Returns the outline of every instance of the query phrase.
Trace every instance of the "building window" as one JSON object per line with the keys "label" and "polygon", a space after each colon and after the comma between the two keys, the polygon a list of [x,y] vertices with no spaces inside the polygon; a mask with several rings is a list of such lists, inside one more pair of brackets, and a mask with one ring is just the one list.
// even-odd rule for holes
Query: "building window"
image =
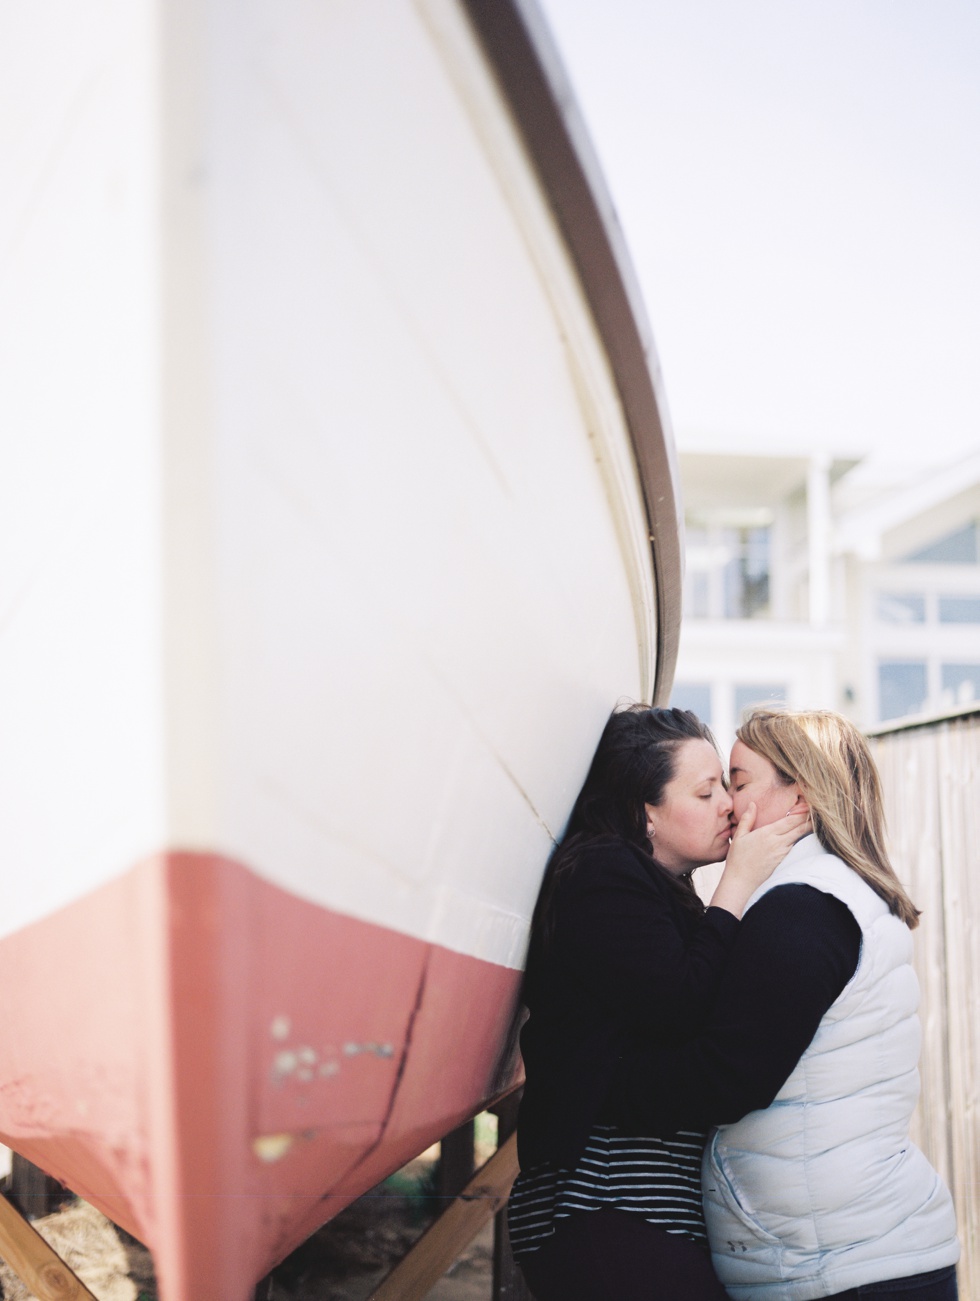
{"label": "building window", "polygon": [[957,596],[939,596],[939,622],[944,623],[958,623],[973,624],[980,623],[980,597],[974,596],[961,597]]}
{"label": "building window", "polygon": [[980,664],[942,663],[941,671],[942,708],[949,708],[967,704],[980,699]]}
{"label": "building window", "polygon": [[711,586],[709,574],[696,570],[689,574],[685,594],[687,598],[684,613],[687,617],[698,618],[711,618]]}
{"label": "building window", "polygon": [[904,559],[906,563],[927,564],[975,564],[980,562],[980,531],[976,520],[967,525],[943,537],[931,544],[907,555]]}
{"label": "building window", "polygon": [[711,689],[710,684],[689,682],[675,682],[670,699],[670,706],[692,711],[709,727],[712,723],[711,698]]}
{"label": "building window", "polygon": [[926,619],[926,602],[924,594],[887,592],[879,591],[877,595],[876,613],[879,621],[898,624],[924,623]]}
{"label": "building window", "polygon": [[927,667],[925,661],[879,661],[878,672],[879,698],[879,720],[884,721],[922,712],[927,701]]}
{"label": "building window", "polygon": [[724,519],[701,518],[687,520],[685,612],[688,617],[722,619],[747,619],[765,616],[769,613],[771,552],[771,530],[765,512],[751,512],[749,518],[733,519],[730,514]]}
{"label": "building window", "polygon": [[786,684],[766,683],[768,684],[736,684],[734,688],[734,705],[737,724],[741,723],[746,715],[755,707],[765,707],[770,708],[785,706],[787,698]]}
{"label": "building window", "polygon": [[725,617],[748,619],[767,613],[769,604],[770,547],[770,529],[767,527],[724,529],[724,537],[731,556],[725,570]]}

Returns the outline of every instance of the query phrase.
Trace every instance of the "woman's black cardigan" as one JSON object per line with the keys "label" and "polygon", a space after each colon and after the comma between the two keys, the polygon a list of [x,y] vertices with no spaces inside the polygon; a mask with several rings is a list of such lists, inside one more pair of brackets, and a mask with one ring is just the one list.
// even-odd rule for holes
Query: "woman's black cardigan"
{"label": "woman's black cardigan", "polygon": [[518,1121],[518,1154],[523,1170],[545,1163],[574,1168],[596,1123],[623,1124],[613,1084],[625,1060],[645,1046],[676,1047],[699,1031],[718,992],[723,967],[740,923],[724,909],[693,910],[646,853],[613,837],[591,843],[560,878],[550,905],[548,930],[539,927],[532,938],[523,997],[530,1014],[520,1037],[527,1079]]}

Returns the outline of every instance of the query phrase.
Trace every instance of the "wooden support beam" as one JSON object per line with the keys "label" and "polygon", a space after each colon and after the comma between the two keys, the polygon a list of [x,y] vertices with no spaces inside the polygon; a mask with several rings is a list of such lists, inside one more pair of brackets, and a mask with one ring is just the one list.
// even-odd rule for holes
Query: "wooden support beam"
{"label": "wooden support beam", "polygon": [[516,1135],[512,1135],[473,1177],[459,1196],[433,1224],[370,1297],[368,1301],[421,1301],[473,1238],[505,1204],[518,1170]]}
{"label": "wooden support beam", "polygon": [[11,1171],[8,1193],[9,1200],[27,1219],[32,1220],[45,1216],[57,1208],[58,1204],[64,1200],[66,1193],[63,1185],[17,1152],[12,1152]]}
{"label": "wooden support beam", "polygon": [[448,1134],[441,1140],[437,1177],[437,1195],[446,1201],[459,1195],[473,1175],[475,1162],[474,1152],[475,1144],[475,1121],[471,1119]]}
{"label": "wooden support beam", "polygon": [[68,1266],[6,1198],[0,1195],[0,1254],[32,1293],[40,1301],[98,1301]]}
{"label": "wooden support beam", "polygon": [[492,1301],[534,1301],[522,1272],[515,1261],[512,1253],[505,1210],[501,1210],[496,1217],[494,1236],[492,1288]]}
{"label": "wooden support beam", "polygon": [[[492,1301],[533,1301],[533,1297],[513,1256],[510,1243],[506,1206],[496,1212],[494,1230],[492,1288]],[[498,1144],[502,1144],[515,1133],[522,1090],[518,1090],[501,1100],[494,1109],[498,1119]]]}

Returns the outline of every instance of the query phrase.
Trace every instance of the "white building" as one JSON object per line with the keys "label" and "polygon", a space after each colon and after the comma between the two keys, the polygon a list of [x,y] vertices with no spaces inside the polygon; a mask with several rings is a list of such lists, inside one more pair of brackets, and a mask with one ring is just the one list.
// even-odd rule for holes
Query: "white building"
{"label": "white building", "polygon": [[980,454],[901,488],[879,486],[852,472],[857,462],[842,458],[703,450],[680,454],[687,523],[685,618],[672,702],[693,709],[710,722],[723,746],[729,742],[743,710],[759,702],[840,709],[865,726],[901,716],[949,708],[980,696]]}

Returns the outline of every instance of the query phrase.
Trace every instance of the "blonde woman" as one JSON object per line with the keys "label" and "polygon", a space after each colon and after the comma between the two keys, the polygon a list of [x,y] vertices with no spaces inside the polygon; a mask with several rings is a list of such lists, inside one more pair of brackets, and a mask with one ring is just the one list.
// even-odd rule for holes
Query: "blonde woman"
{"label": "blonde woman", "polygon": [[918,987],[909,959],[918,912],[888,862],[879,777],[867,745],[852,723],[835,713],[756,711],[738,731],[729,766],[734,819],[753,801],[757,828],[807,809],[814,831],[798,842],[749,902],[708,1029],[678,1049],[634,1058],[620,1082],[636,1126],[716,1125],[706,1148],[702,1176],[707,1225],[716,1272],[733,1299],[955,1301],[958,1247],[952,1201],[945,1185],[907,1135],[918,1092]]}

